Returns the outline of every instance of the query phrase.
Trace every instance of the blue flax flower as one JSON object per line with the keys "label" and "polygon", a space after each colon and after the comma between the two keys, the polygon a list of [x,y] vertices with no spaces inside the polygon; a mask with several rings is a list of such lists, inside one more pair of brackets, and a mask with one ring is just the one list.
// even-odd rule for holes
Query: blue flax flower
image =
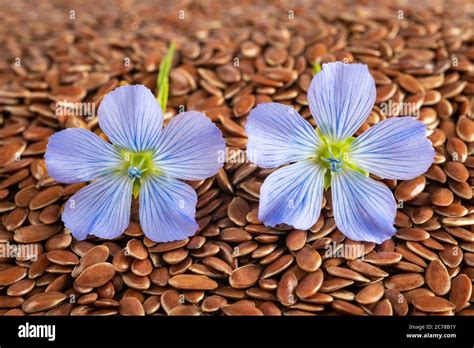
{"label": "blue flax flower", "polygon": [[259,219],[269,226],[285,223],[300,229],[309,229],[320,216],[324,189],[331,186],[333,211],[337,227],[349,238],[358,241],[368,241],[380,243],[389,238],[395,233],[394,222],[397,206],[392,193],[384,184],[369,177],[368,172],[387,179],[411,179],[425,172],[434,160],[434,151],[426,135],[426,127],[420,122],[411,117],[393,117],[380,122],[356,138],[352,137],[368,116],[376,100],[376,90],[374,81],[365,65],[336,63],[324,64],[323,70],[314,76],[308,92],[308,104],[318,127],[317,131],[291,107],[276,103],[262,104],[253,109],[247,121],[246,129],[248,136],[247,154],[250,160],[263,168],[275,168],[290,163],[294,163],[277,170],[267,177],[261,188],[259,211]]}
{"label": "blue flax flower", "polygon": [[58,182],[73,183],[94,180],[91,184],[74,194],[65,205],[61,219],[77,240],[84,240],[89,233],[102,238],[112,239],[122,234],[129,224],[132,195],[139,196],[139,213],[141,226],[145,235],[153,241],[162,242],[183,239],[195,233],[198,228],[195,218],[197,196],[192,187],[177,179],[190,180],[200,180],[215,175],[222,166],[221,154],[226,148],[221,132],[204,114],[193,111],[181,113],[173,118],[163,130],[163,113],[153,94],[143,85],[119,87],[104,97],[98,110],[100,127],[114,145],[107,142],[88,130],[77,128],[64,129],[50,138],[45,157],[48,174]]}

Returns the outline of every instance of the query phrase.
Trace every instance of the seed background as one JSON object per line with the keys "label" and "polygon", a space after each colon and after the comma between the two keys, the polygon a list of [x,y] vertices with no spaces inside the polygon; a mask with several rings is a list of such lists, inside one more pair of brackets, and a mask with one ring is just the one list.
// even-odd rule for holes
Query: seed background
{"label": "seed background", "polygon": [[[0,244],[37,243],[41,255],[34,261],[0,258],[0,313],[6,315],[42,314],[49,315],[378,315],[473,315],[472,280],[474,276],[474,218],[473,193],[474,91],[472,1],[427,1],[407,2],[379,1],[238,1],[165,1],[153,3],[142,1],[88,1],[10,2],[2,0],[0,6],[0,209]],[[305,95],[312,77],[312,63],[336,60],[368,64],[377,86],[377,104],[357,134],[397,112],[385,107],[402,103],[427,126],[436,154],[435,162],[425,175],[408,181],[383,180],[403,205],[397,212],[397,236],[381,245],[348,241],[335,227],[328,191],[320,220],[308,231],[294,230],[287,226],[276,229],[266,228],[257,221],[259,189],[270,170],[259,169],[245,160],[246,135],[243,127],[250,109],[260,103],[273,101],[292,105],[313,124]],[[167,120],[182,110],[204,111],[223,131],[229,150],[226,166],[214,178],[190,183],[199,195],[196,217],[201,228],[197,235],[185,241],[155,244],[143,236],[138,223],[138,207],[135,201],[132,208],[132,223],[123,236],[110,242],[94,238],[79,242],[73,239],[60,220],[61,205],[84,184],[60,185],[47,176],[43,156],[49,135],[65,127],[85,127],[105,138],[94,117],[89,118],[70,112],[57,117],[58,102],[81,102],[95,110],[105,94],[121,84],[143,84],[155,91],[158,66],[171,39],[176,40],[177,48],[171,73]],[[325,257],[327,246],[341,248],[362,246],[364,261],[354,260],[357,256]]]}

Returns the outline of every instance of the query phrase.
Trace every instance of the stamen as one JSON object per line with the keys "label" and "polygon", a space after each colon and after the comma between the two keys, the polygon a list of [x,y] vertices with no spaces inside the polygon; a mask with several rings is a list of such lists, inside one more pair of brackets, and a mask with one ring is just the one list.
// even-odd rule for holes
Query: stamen
{"label": "stamen", "polygon": [[130,166],[128,169],[128,176],[130,179],[134,179],[136,178],[140,179],[142,174],[142,171],[138,168],[134,166]]}
{"label": "stamen", "polygon": [[146,158],[144,157],[143,156],[138,166],[139,168],[143,168],[142,167],[145,162]]}
{"label": "stamen", "polygon": [[327,158],[322,158],[322,160],[329,163],[331,172],[341,172],[342,170],[343,161],[341,159]]}

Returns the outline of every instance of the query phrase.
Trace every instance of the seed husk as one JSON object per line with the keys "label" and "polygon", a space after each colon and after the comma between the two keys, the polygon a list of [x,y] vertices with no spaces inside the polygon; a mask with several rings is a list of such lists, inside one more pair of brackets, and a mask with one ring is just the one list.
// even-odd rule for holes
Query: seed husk
{"label": "seed husk", "polygon": [[[176,265],[180,263],[185,260],[188,256],[190,252],[186,249],[182,248],[179,249],[173,250],[165,253],[161,255],[162,259],[168,264],[172,265]],[[137,259],[140,260],[146,260],[146,258]]]}
{"label": "seed husk", "polygon": [[377,277],[384,277],[388,276],[388,273],[375,266],[360,260],[351,260],[346,264],[353,270],[357,272],[368,276]]}
{"label": "seed husk", "polygon": [[434,259],[436,260],[431,261],[426,270],[425,275],[425,279],[426,283],[431,290],[437,295],[444,295],[448,293],[450,289],[451,285],[450,277],[446,268],[442,262],[438,259]]}
{"label": "seed husk", "polygon": [[296,295],[300,298],[306,299],[316,294],[321,286],[323,282],[324,278],[324,274],[321,270],[317,270],[317,271],[307,274],[299,283],[295,291]]}
{"label": "seed husk", "polygon": [[370,284],[364,287],[356,294],[355,299],[358,303],[363,304],[365,305],[374,303],[381,299],[383,297],[385,288],[384,287],[382,282],[375,282],[377,283]]}
{"label": "seed husk", "polygon": [[211,267],[220,272],[222,272],[228,275],[232,275],[233,271],[232,267],[224,261],[223,260],[216,257],[208,257],[202,260],[203,264],[207,265],[207,266]]}
{"label": "seed husk", "polygon": [[109,249],[102,245],[98,245],[88,250],[81,258],[79,263],[74,269],[71,273],[72,277],[76,277],[80,275],[82,271],[91,266],[95,264],[105,262],[109,255]]}
{"label": "seed husk", "polygon": [[317,270],[321,265],[322,259],[319,253],[311,247],[306,246],[300,250],[296,253],[296,261],[299,267],[304,270],[308,272],[313,272]]}
{"label": "seed husk", "polygon": [[127,249],[128,255],[137,259],[142,260],[146,259],[148,256],[148,252],[146,248],[144,246],[142,242],[136,239],[131,239],[127,244]]}
{"label": "seed husk", "polygon": [[403,229],[399,229],[396,233],[396,237],[404,240],[415,241],[422,241],[427,239],[431,236],[427,232],[421,229],[415,228],[401,228]]}
{"label": "seed husk", "polygon": [[405,273],[391,276],[385,281],[385,285],[388,289],[392,289],[400,291],[404,291],[411,290],[417,288],[421,286],[425,283],[423,276],[419,274],[415,273]]}
{"label": "seed husk", "polygon": [[393,289],[386,289],[385,292],[385,298],[389,300],[392,306],[394,313],[399,316],[403,316],[407,315],[409,309],[407,300],[404,295],[397,290]]}
{"label": "seed husk", "polygon": [[119,311],[121,315],[128,316],[128,315],[135,316],[141,316],[145,315],[145,311],[142,304],[137,298],[133,297],[124,297],[120,302],[120,304]]}
{"label": "seed husk", "polygon": [[27,294],[34,289],[35,285],[36,285],[34,280],[32,279],[24,279],[19,281],[18,281],[9,286],[7,290],[7,295],[13,297],[26,295]]}
{"label": "seed husk", "polygon": [[229,279],[229,283],[233,288],[240,289],[244,289],[250,287],[255,284],[258,280],[261,273],[261,268],[255,265],[251,264],[250,265],[246,265],[236,269],[230,274]]}
{"label": "seed husk", "polygon": [[197,316],[201,315],[201,311],[198,307],[192,306],[182,305],[184,306],[179,306],[172,309],[168,314],[168,315],[173,316]]}
{"label": "seed husk", "polygon": [[246,224],[246,216],[250,210],[250,207],[247,202],[243,199],[239,197],[235,197],[229,204],[227,209],[227,213],[230,220],[239,226],[245,226]]}
{"label": "seed husk", "polygon": [[0,286],[7,286],[15,283],[19,281],[24,278],[27,274],[27,268],[18,266],[14,266],[6,268],[0,271]]}
{"label": "seed husk", "polygon": [[448,266],[449,267],[454,268],[460,265],[462,261],[463,257],[463,253],[462,249],[458,246],[454,245],[455,246],[448,246],[443,250],[439,252],[440,257],[444,264]]}
{"label": "seed husk", "polygon": [[64,189],[60,186],[53,186],[45,189],[36,194],[31,200],[29,204],[30,210],[34,210],[43,208],[57,201],[61,197],[60,195]]}
{"label": "seed husk", "polygon": [[51,224],[56,222],[59,220],[61,213],[59,205],[55,204],[46,207],[42,210],[39,216],[39,219],[42,223],[47,224]]}
{"label": "seed husk", "polygon": [[371,281],[367,278],[354,271],[345,268],[334,266],[332,266],[325,269],[331,275],[342,278],[361,282],[367,282]]}
{"label": "seed husk", "polygon": [[416,94],[417,93],[422,93],[426,92],[422,84],[414,77],[408,74],[400,74],[397,79],[397,81],[403,88],[409,92]]}
{"label": "seed husk", "polygon": [[233,108],[233,110],[235,117],[241,117],[249,113],[250,110],[254,107],[256,100],[255,96],[251,95],[247,95],[238,99]]}
{"label": "seed husk", "polygon": [[431,201],[434,205],[439,206],[449,206],[453,201],[454,197],[453,193],[449,190],[445,188],[440,188],[431,193],[430,198]]}
{"label": "seed husk", "polygon": [[261,310],[257,308],[254,304],[249,302],[250,301],[238,301],[234,303],[229,305],[226,305],[221,308],[224,314],[228,316],[262,316],[263,314]]}
{"label": "seed husk", "polygon": [[449,293],[450,300],[455,306],[456,311],[459,311],[468,305],[469,302],[472,295],[472,282],[467,275],[461,274],[452,280],[450,295]]}
{"label": "seed husk", "polygon": [[101,262],[92,265],[88,267],[76,278],[75,282],[78,286],[86,288],[94,288],[99,287],[105,284],[112,279],[115,274],[115,270],[113,265],[109,263],[105,262]]}
{"label": "seed husk", "polygon": [[392,316],[393,314],[393,308],[391,302],[387,299],[383,299],[385,300],[380,301],[375,307],[372,312],[373,315],[378,316]]}
{"label": "seed husk", "polygon": [[227,304],[227,300],[224,297],[216,295],[212,295],[206,298],[205,298],[202,304],[201,308],[203,312],[215,312],[219,310]]}
{"label": "seed husk", "polygon": [[69,251],[63,250],[54,250],[49,252],[48,251],[47,256],[48,260],[54,263],[61,265],[75,265],[79,263],[79,260],[77,256],[73,253]]}
{"label": "seed husk", "polygon": [[[197,213],[199,228],[195,235],[183,241],[156,243],[145,237],[139,223],[139,207],[135,199],[132,204],[132,222],[123,235],[109,242],[92,236],[79,243],[62,224],[60,214],[68,198],[88,184],[82,183],[63,185],[48,176],[44,155],[51,134],[72,126],[87,129],[106,139],[97,118],[74,115],[72,111],[56,115],[57,107],[68,101],[99,105],[106,94],[122,84],[142,84],[152,88],[163,50],[182,28],[171,7],[162,9],[157,18],[166,38],[150,29],[128,35],[125,42],[108,38],[107,30],[120,34],[127,31],[126,22],[114,20],[120,13],[109,9],[110,24],[87,32],[90,45],[81,45],[85,35],[78,26],[70,28],[66,16],[55,15],[60,10],[48,5],[36,9],[40,17],[55,16],[54,26],[38,22],[10,32],[4,56],[17,57],[23,51],[30,53],[21,66],[10,64],[2,65],[0,153],[0,213],[4,228],[0,233],[1,241],[37,245],[39,259],[7,258],[0,265],[0,275],[13,267],[25,268],[27,275],[2,288],[0,307],[4,315],[164,315],[210,314],[215,315],[324,315],[347,314],[392,315],[471,315],[474,250],[472,191],[474,127],[472,116],[473,85],[468,15],[463,2],[451,3],[438,11],[421,11],[408,4],[406,10],[423,16],[407,16],[401,26],[384,19],[379,14],[392,11],[388,3],[376,3],[372,11],[364,11],[359,3],[349,10],[339,3],[332,4],[335,15],[319,16],[317,26],[305,25],[312,12],[303,2],[297,26],[280,18],[262,17],[261,4],[253,6],[239,5],[250,18],[259,18],[259,23],[238,21],[238,16],[227,16],[223,27],[215,26],[226,12],[225,3],[213,2],[199,11],[184,3],[186,13],[193,10],[185,24],[196,30],[197,40],[182,31],[170,75],[170,92],[164,123],[185,109],[203,111],[222,132],[228,147],[227,159],[217,176],[189,183],[198,194]],[[377,86],[376,104],[355,136],[387,118],[411,115],[426,125],[427,134],[436,152],[434,163],[424,175],[409,181],[383,180],[398,199],[395,237],[379,245],[349,241],[336,227],[330,194],[325,194],[320,219],[310,229],[302,231],[286,225],[267,227],[257,217],[262,182],[276,169],[260,168],[246,158],[247,134],[245,129],[252,106],[276,101],[291,106],[314,126],[306,95],[313,76],[313,65],[342,60],[367,64]],[[77,294],[77,301],[63,301],[47,309],[24,313],[22,303],[38,293]],[[98,288],[82,286],[75,281],[92,267],[110,261],[113,277]],[[218,285],[214,290],[174,290],[169,280],[180,275],[206,276]],[[423,311],[412,303],[422,296],[441,297],[456,306],[437,312]],[[329,256],[325,251],[334,242],[337,247],[364,246],[355,255]],[[410,290],[398,290],[399,276],[408,275],[408,286],[416,273],[427,282]],[[257,270],[241,290],[231,287],[241,269]],[[147,17],[130,12],[130,20],[138,27],[147,27]],[[282,4],[267,3],[263,13],[281,13]],[[93,22],[102,11],[98,2],[88,9]],[[385,298],[371,297],[378,284],[384,287]],[[15,9],[9,18],[12,29],[20,22]],[[216,21],[207,21],[204,14],[210,11],[216,14]],[[49,40],[34,40],[33,28]],[[131,67],[119,60],[129,56],[132,46]],[[79,50],[63,49],[71,43],[79,43]],[[368,281],[345,279],[359,274]],[[459,64],[452,64],[451,54],[458,56]],[[446,292],[446,272],[452,289]],[[409,111],[390,106],[409,105]],[[143,13],[152,8],[144,4]],[[287,300],[293,294],[294,305]],[[278,287],[284,296],[277,297]]]}
{"label": "seed husk", "polygon": [[340,300],[336,300],[332,302],[331,303],[332,308],[341,313],[347,315],[363,316],[367,315],[361,308],[355,305],[345,301]]}
{"label": "seed husk", "polygon": [[465,116],[461,116],[458,120],[456,128],[457,134],[461,139],[468,143],[470,143],[474,141],[474,121]]}
{"label": "seed husk", "polygon": [[336,291],[351,285],[355,282],[352,280],[341,278],[334,278],[332,279],[324,280],[323,283],[320,288],[320,292],[322,292],[327,293],[327,292],[331,293],[334,291]]}
{"label": "seed husk", "polygon": [[396,252],[386,251],[376,253],[372,253],[364,257],[365,262],[371,263],[377,265],[388,265],[393,264],[401,260],[402,257],[403,256]]}
{"label": "seed husk", "polygon": [[165,313],[169,313],[172,309],[178,306],[182,305],[181,298],[178,292],[174,290],[165,290],[162,294],[160,299],[162,308],[164,309]]}
{"label": "seed husk", "polygon": [[126,272],[122,277],[123,282],[130,288],[132,289],[144,291],[144,290],[148,290],[150,287],[151,283],[149,278],[145,276],[138,276],[136,275],[132,272]]}
{"label": "seed husk", "polygon": [[12,297],[8,296],[0,295],[0,308],[4,309],[15,308],[22,306],[23,302],[24,304],[24,299],[21,297]]}
{"label": "seed husk", "polygon": [[452,303],[445,299],[440,297],[434,296],[419,296],[413,299],[413,305],[418,309],[422,311],[427,312],[437,313],[446,311],[454,309],[456,307]]}
{"label": "seed husk", "polygon": [[39,312],[53,308],[58,305],[66,299],[66,295],[62,293],[58,292],[44,292],[46,293],[41,293],[33,295],[24,301],[22,305],[22,310],[26,313],[34,313]]}
{"label": "seed husk", "polygon": [[464,182],[468,180],[469,176],[469,172],[463,163],[457,162],[451,161],[453,162],[448,162],[444,165],[444,169],[447,176],[458,182]]}
{"label": "seed husk", "polygon": [[410,180],[405,181],[398,185],[395,191],[395,197],[399,200],[404,201],[408,201],[413,199],[420,194],[424,190],[426,183],[426,178],[422,175]]}
{"label": "seed husk", "polygon": [[208,277],[201,275],[197,275],[183,274],[174,276],[169,279],[169,284],[174,287],[178,289],[189,290],[212,290],[217,288],[218,284],[213,280]]}
{"label": "seed husk", "polygon": [[57,233],[62,229],[61,225],[30,225],[32,226],[27,226],[19,228],[20,229],[15,230],[14,236],[14,240],[19,243],[33,243],[42,241],[47,239],[51,237]]}
{"label": "seed husk", "polygon": [[278,284],[277,291],[277,295],[279,302],[285,306],[290,306],[295,304],[296,300],[295,291],[298,285],[298,281],[296,277],[292,272],[287,274],[283,275],[281,279]]}
{"label": "seed husk", "polygon": [[261,279],[265,279],[273,276],[281,272],[291,265],[293,263],[294,259],[295,258],[291,255],[287,254],[282,256],[271,264],[265,268],[261,275]]}
{"label": "seed husk", "polygon": [[292,251],[296,251],[302,249],[306,243],[307,237],[306,231],[302,230],[292,230],[288,235],[286,239],[286,245],[288,249]]}
{"label": "seed husk", "polygon": [[8,231],[11,231],[16,229],[20,227],[25,221],[28,215],[28,210],[24,208],[17,208],[13,210],[3,219],[3,224]]}
{"label": "seed husk", "polygon": [[236,242],[240,243],[250,241],[252,238],[251,234],[239,228],[231,227],[230,228],[224,229],[220,232],[220,240],[227,242]]}
{"label": "seed husk", "polygon": [[29,173],[28,169],[23,169],[17,172],[0,182],[0,189],[4,189],[16,184],[28,177]]}

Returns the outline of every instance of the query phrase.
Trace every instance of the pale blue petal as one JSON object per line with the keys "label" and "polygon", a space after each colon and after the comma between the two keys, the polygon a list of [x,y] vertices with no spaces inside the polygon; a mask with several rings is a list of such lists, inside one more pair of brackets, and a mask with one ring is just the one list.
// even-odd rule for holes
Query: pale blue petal
{"label": "pale blue petal", "polygon": [[138,152],[154,149],[159,139],[163,123],[163,116],[161,108],[156,99],[149,89],[142,85],[128,85],[117,88],[105,96],[100,105],[98,111],[100,128],[108,137],[113,144],[125,149]]}
{"label": "pale blue petal", "polygon": [[76,193],[66,202],[62,216],[63,222],[77,240],[83,240],[90,234],[103,238],[112,239],[117,237],[122,234],[129,224],[133,181],[129,179],[126,175],[121,175],[117,173],[100,177],[89,185]]}
{"label": "pale blue petal", "polygon": [[336,224],[340,231],[347,237],[355,241],[361,241],[374,242],[378,244],[391,237],[397,230],[393,227],[396,212],[396,203],[392,193],[387,186],[368,177],[355,170],[346,167],[340,172],[333,172],[331,182],[333,207]]}
{"label": "pale blue petal", "polygon": [[220,131],[211,120],[202,113],[194,111],[190,111],[179,114],[172,119],[163,131],[155,153],[154,160],[157,167],[171,177],[187,180],[201,180],[215,175],[223,165],[225,158],[225,142]]}
{"label": "pale blue petal", "polygon": [[324,174],[326,169],[311,160],[306,160],[278,169],[266,178],[261,188],[258,219],[268,226],[274,226],[283,223],[290,225],[298,229],[308,229],[316,222],[320,215],[322,203],[324,186]]}
{"label": "pale blue petal", "polygon": [[48,173],[54,180],[63,183],[72,183],[88,181],[110,172],[120,167],[121,163],[121,159],[117,150],[111,145],[90,131],[80,128],[69,128],[56,133],[50,137],[45,156],[45,160]]}
{"label": "pale blue petal", "polygon": [[197,201],[197,195],[193,188],[186,184],[178,180],[162,175],[149,175],[142,179],[142,184],[139,197],[140,201],[139,213],[141,226],[146,236],[150,239],[156,242],[165,242],[184,239],[194,234],[198,230],[198,225],[195,219],[195,209]]}
{"label": "pale blue petal", "polygon": [[370,74],[366,65],[360,64],[345,64],[341,62],[323,64],[323,69],[313,77],[307,96],[310,109],[313,116],[322,133],[327,136],[332,140],[339,141],[352,136],[367,118],[374,104],[376,97],[376,93],[375,82]]}
{"label": "pale blue petal", "polygon": [[355,165],[369,172],[384,178],[408,180],[425,173],[433,162],[435,153],[431,143],[426,137],[426,126],[421,122],[408,116],[406,117],[396,117],[387,119],[370,128],[355,140],[351,146],[350,159]]}
{"label": "pale blue petal", "polygon": [[251,111],[245,128],[248,136],[247,151],[247,158],[252,162],[263,168],[274,168],[286,164],[314,157],[321,142],[314,128],[299,114],[292,107],[276,103],[267,103],[259,105]]}

